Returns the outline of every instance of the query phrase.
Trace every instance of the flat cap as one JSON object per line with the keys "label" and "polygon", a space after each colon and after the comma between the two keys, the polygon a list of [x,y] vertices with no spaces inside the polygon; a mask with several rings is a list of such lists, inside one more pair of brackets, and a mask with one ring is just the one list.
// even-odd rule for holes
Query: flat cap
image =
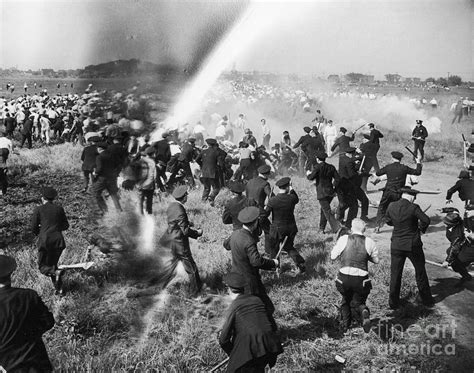
{"label": "flat cap", "polygon": [[274,184],[278,187],[282,189],[288,186],[291,180],[291,178],[289,177],[284,177],[280,179]]}
{"label": "flat cap", "polygon": [[179,186],[173,190],[172,195],[175,199],[180,199],[184,197],[188,192],[187,186],[183,185],[181,185]]}
{"label": "flat cap", "polygon": [[324,159],[328,158],[328,154],[326,152],[322,151],[317,151],[315,155],[317,159],[326,160]]}
{"label": "flat cap", "polygon": [[243,183],[239,182],[232,182],[229,187],[232,192],[237,193],[243,193],[243,192],[245,189],[245,187]]}
{"label": "flat cap", "polygon": [[208,145],[213,146],[211,145],[216,145],[217,143],[217,141],[216,140],[212,138],[209,138],[205,140]]}
{"label": "flat cap", "polygon": [[416,120],[417,125],[418,124],[422,124],[423,122],[423,120]]}
{"label": "flat cap", "polygon": [[460,179],[469,179],[470,177],[469,172],[465,170],[461,170],[458,177]]}
{"label": "flat cap", "polygon": [[102,139],[98,136],[92,136],[87,140],[90,142],[100,142],[101,140]]}
{"label": "flat cap", "polygon": [[156,150],[155,149],[153,146],[148,146],[143,152],[144,154],[149,155],[155,153]]}
{"label": "flat cap", "polygon": [[254,206],[248,206],[250,207],[246,207],[240,211],[238,215],[238,219],[241,223],[246,224],[253,222],[259,218],[260,212],[259,208]]}
{"label": "flat cap", "polygon": [[252,133],[251,132],[249,128],[246,128],[244,131],[245,135],[246,134]]}
{"label": "flat cap", "polygon": [[356,150],[356,148],[354,147],[349,147],[344,151],[347,153],[354,153]]}
{"label": "flat cap", "polygon": [[459,214],[459,210],[457,208],[453,207],[443,207],[441,210],[441,212],[446,214],[451,213],[455,213]]}
{"label": "flat cap", "polygon": [[344,127],[340,127],[339,131],[340,129],[340,132],[345,133],[347,132],[347,129]]}
{"label": "flat cap", "polygon": [[57,197],[57,192],[54,188],[50,187],[44,187],[41,189],[41,193],[42,197],[48,200],[52,200]]}
{"label": "flat cap", "polygon": [[311,128],[307,126],[306,126],[303,128],[304,132],[309,133],[311,130]]}
{"label": "flat cap", "polygon": [[5,255],[0,255],[0,278],[3,278],[9,276],[17,267],[17,265],[15,259],[9,256]]}
{"label": "flat cap", "polygon": [[101,142],[97,143],[97,146],[98,148],[107,149],[108,145],[108,143],[106,142]]}
{"label": "flat cap", "polygon": [[403,154],[402,153],[397,151],[393,151],[392,153],[391,151],[391,156],[396,159],[399,160],[401,160],[403,158]]}
{"label": "flat cap", "polygon": [[163,137],[161,138],[165,138],[169,136],[170,135],[169,132],[165,131],[164,131],[161,136]]}
{"label": "flat cap", "polygon": [[442,220],[444,224],[445,224],[449,227],[452,227],[462,223],[463,221],[459,213],[453,212],[451,212],[444,216]]}
{"label": "flat cap", "polygon": [[368,123],[368,126],[372,128],[375,126],[374,123]]}
{"label": "flat cap", "polygon": [[234,272],[230,272],[224,276],[223,282],[230,288],[239,290],[244,289],[247,283],[247,282],[244,276],[243,277],[240,273]]}
{"label": "flat cap", "polygon": [[271,167],[270,166],[265,164],[261,166],[257,169],[258,173],[262,174],[266,174],[270,173],[271,169]]}
{"label": "flat cap", "polygon": [[405,186],[399,189],[400,193],[405,194],[413,195],[416,196],[419,192],[419,191],[408,186]]}

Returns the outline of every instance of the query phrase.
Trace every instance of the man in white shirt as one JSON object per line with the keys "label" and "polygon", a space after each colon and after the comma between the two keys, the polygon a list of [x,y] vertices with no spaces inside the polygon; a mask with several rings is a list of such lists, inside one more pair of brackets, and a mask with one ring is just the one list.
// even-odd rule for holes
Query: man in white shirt
{"label": "man in white shirt", "polygon": [[332,146],[333,146],[338,134],[338,131],[332,120],[329,120],[326,127],[325,126],[323,134],[326,146],[326,151],[328,155],[331,155],[331,150]]}
{"label": "man in white shirt", "polygon": [[218,141],[224,141],[226,136],[226,122],[222,120],[218,125],[215,132],[215,139]]}
{"label": "man in white shirt", "polygon": [[196,145],[200,147],[204,144],[204,135],[206,131],[205,127],[202,125],[200,121],[194,126],[193,131],[193,135],[196,140]]}
{"label": "man in white shirt", "polygon": [[11,140],[4,136],[4,132],[0,130],[0,191],[1,195],[5,195],[7,191],[8,184],[7,171],[7,160],[9,155],[13,150],[13,144]]}
{"label": "man in white shirt", "polygon": [[271,136],[270,129],[265,119],[261,119],[262,129],[263,134],[263,138],[262,145],[268,150],[270,146],[270,140]]}
{"label": "man in white shirt", "polygon": [[342,296],[341,306],[340,307],[342,327],[344,331],[350,328],[352,321],[358,319],[361,315],[363,329],[366,333],[370,331],[370,311],[366,305],[366,301],[372,287],[368,274],[368,261],[375,263],[379,263],[378,250],[374,242],[371,238],[364,236],[366,225],[361,219],[355,218],[352,222],[352,233],[350,234],[341,236],[337,241],[331,252],[331,260],[335,260],[338,256],[341,260],[341,265],[336,280],[336,287]]}

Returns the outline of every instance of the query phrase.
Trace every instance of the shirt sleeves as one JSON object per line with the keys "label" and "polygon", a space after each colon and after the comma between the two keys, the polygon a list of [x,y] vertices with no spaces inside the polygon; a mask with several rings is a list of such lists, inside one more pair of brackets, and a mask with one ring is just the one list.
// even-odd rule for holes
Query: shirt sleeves
{"label": "shirt sleeves", "polygon": [[337,259],[344,250],[347,244],[348,238],[348,237],[346,234],[338,239],[335,245],[331,251],[330,258],[331,256],[331,260],[333,260]]}

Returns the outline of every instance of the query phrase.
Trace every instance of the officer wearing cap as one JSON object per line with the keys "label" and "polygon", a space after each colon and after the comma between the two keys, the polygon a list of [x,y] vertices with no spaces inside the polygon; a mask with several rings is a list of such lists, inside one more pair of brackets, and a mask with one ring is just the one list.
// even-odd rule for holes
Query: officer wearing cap
{"label": "officer wearing cap", "polygon": [[411,261],[415,269],[415,276],[420,297],[423,304],[429,307],[435,304],[431,293],[428,279],[425,267],[425,260],[421,238],[421,233],[424,233],[430,224],[430,219],[414,201],[418,191],[407,187],[402,187],[398,192],[402,194],[400,199],[391,203],[388,207],[385,215],[387,224],[393,226],[393,230],[391,240],[391,270],[389,304],[390,308],[395,309],[399,307],[399,300],[402,276],[404,265],[407,258]]}
{"label": "officer wearing cap", "polygon": [[335,141],[333,145],[330,150],[333,152],[338,148],[340,158],[341,157],[342,157],[346,151],[347,149],[351,147],[350,142],[354,141],[355,135],[353,134],[350,136],[346,136],[347,130],[345,127],[340,127],[339,132],[339,136]]}
{"label": "officer wearing cap", "polygon": [[465,170],[461,170],[458,177],[459,179],[454,186],[448,189],[446,197],[446,204],[452,203],[452,195],[458,191],[459,198],[465,203],[466,212],[465,210],[464,222],[466,227],[469,231],[474,232],[474,181],[470,177],[469,171]]}
{"label": "officer wearing cap", "polygon": [[202,282],[190,248],[189,238],[198,239],[203,233],[202,229],[194,229],[193,224],[189,222],[188,216],[184,206],[187,200],[188,192],[186,186],[183,185],[176,187],[172,194],[176,201],[170,203],[166,212],[168,227],[164,235],[161,239],[162,244],[171,248],[175,263],[181,260],[190,279],[188,291],[191,297],[197,297],[202,287]]}
{"label": "officer wearing cap", "polygon": [[275,320],[266,312],[265,305],[259,297],[251,294],[245,294],[246,278],[240,274],[231,272],[225,276],[224,282],[229,288],[229,294],[233,301],[226,313],[227,317],[222,329],[219,334],[219,343],[222,348],[229,356],[229,360],[227,368],[227,372],[264,372],[266,365],[274,366],[278,355],[284,351],[275,328]]}
{"label": "officer wearing cap", "polygon": [[245,187],[243,183],[234,181],[235,182],[230,183],[229,188],[234,196],[225,204],[224,210],[222,216],[222,220],[224,224],[233,224],[233,230],[236,230],[242,228],[242,223],[238,219],[238,215],[243,208],[250,206],[254,206],[255,202],[247,198],[243,193],[245,191]]}
{"label": "officer wearing cap", "polygon": [[16,268],[16,263],[13,258],[5,255],[0,255],[0,367],[9,372],[49,372],[53,370],[44,344],[42,340],[42,334],[53,327],[55,322],[52,314],[35,291],[30,289],[15,288],[11,286],[11,275]]}
{"label": "officer wearing cap", "polygon": [[195,181],[190,166],[190,162],[193,162],[196,157],[195,138],[189,138],[183,143],[181,152],[178,156],[177,161],[174,166],[169,179],[168,186],[173,186],[176,181],[176,177],[179,171],[183,170],[185,177],[188,181],[191,186],[195,188]]}
{"label": "officer wearing cap", "polygon": [[62,271],[58,269],[58,262],[61,255],[66,246],[62,231],[67,230],[69,225],[64,209],[60,206],[53,203],[57,195],[57,191],[51,187],[44,187],[41,191],[42,205],[35,208],[31,220],[31,229],[34,235],[38,235],[37,245],[38,249],[38,259],[39,269],[42,274],[51,277],[54,286],[58,294],[62,294]]}
{"label": "officer wearing cap", "polygon": [[453,209],[453,211],[446,214],[446,215],[442,220],[446,227],[446,236],[451,245],[446,252],[447,256],[443,264],[446,268],[449,264],[454,271],[460,274],[461,278],[455,287],[461,287],[464,283],[473,280],[467,269],[471,262],[474,262],[474,246],[472,242],[465,237],[463,220],[459,214],[458,210]]}
{"label": "officer wearing cap", "polygon": [[310,131],[311,133],[311,128],[307,126],[306,126],[302,129],[305,133],[305,135],[301,136],[299,140],[294,144],[293,149],[298,149],[296,148],[300,147],[299,162],[300,172],[303,173],[306,166],[306,164],[308,160],[308,156],[307,152],[308,148],[308,144],[311,138]]}
{"label": "officer wearing cap", "polygon": [[428,132],[425,126],[422,125],[423,121],[421,120],[416,120],[416,125],[412,132],[412,138],[414,142],[414,153],[417,158],[420,157],[420,160],[423,160],[424,156],[424,148],[426,139],[428,136]]}
{"label": "officer wearing cap", "polygon": [[[153,197],[155,189],[156,171],[156,165],[153,158],[154,158],[155,148],[150,146],[141,153],[141,157],[139,162],[140,176],[137,182],[137,186],[140,193],[140,209],[142,214],[144,214],[144,210],[151,215],[152,213]],[[145,209],[143,208],[145,203]]]}
{"label": "officer wearing cap", "polygon": [[246,185],[246,195],[249,200],[253,200],[256,206],[260,209],[261,215],[259,219],[260,228],[262,229],[265,235],[265,251],[268,252],[270,251],[270,243],[268,234],[270,227],[270,223],[265,213],[265,208],[266,200],[270,197],[271,193],[271,188],[268,180],[269,174],[270,176],[271,167],[265,164],[261,166],[257,169],[258,176],[250,180]]}
{"label": "officer wearing cap", "polygon": [[337,171],[333,165],[326,163],[327,153],[323,152],[318,152],[316,155],[316,163],[313,167],[312,171],[307,171],[307,176],[308,180],[315,180],[316,186],[317,198],[320,205],[320,210],[319,231],[323,234],[327,224],[329,222],[331,228],[334,234],[340,229],[340,224],[332,214],[330,205],[335,195],[335,190],[340,182],[340,177]]}
{"label": "officer wearing cap", "polygon": [[377,213],[377,227],[375,231],[379,232],[384,223],[384,218],[386,210],[390,203],[400,199],[400,189],[405,186],[406,179],[407,175],[414,175],[418,176],[421,175],[422,169],[422,164],[418,157],[416,161],[416,168],[414,169],[405,165],[401,164],[401,161],[403,154],[397,151],[391,152],[392,162],[376,172],[376,176],[386,175],[387,179],[379,205]]}
{"label": "officer wearing cap", "polygon": [[96,158],[96,166],[93,174],[96,179],[93,185],[92,191],[98,207],[104,213],[108,210],[107,205],[102,195],[103,190],[107,190],[117,210],[122,211],[118,195],[117,177],[118,177],[117,161],[112,156],[112,155],[108,149],[109,147],[107,143],[102,142],[97,144],[97,148],[98,154]]}
{"label": "officer wearing cap", "polygon": [[92,174],[96,166],[96,158],[98,154],[97,146],[94,140],[100,140],[98,136],[94,136],[89,138],[82,152],[81,157],[82,164],[81,168],[83,172],[84,178],[84,187],[83,192],[87,192],[89,184],[92,180]]}
{"label": "officer wearing cap", "polygon": [[272,258],[276,257],[280,245],[287,236],[287,240],[283,248],[288,254],[301,272],[305,272],[305,261],[294,247],[294,240],[298,231],[294,214],[295,205],[300,201],[298,196],[292,187],[290,177],[284,177],[279,180],[275,184],[278,189],[276,195],[270,198],[265,208],[266,215],[272,215],[272,221],[269,232],[270,245],[266,250],[267,254]]}
{"label": "officer wearing cap", "polygon": [[238,220],[242,223],[242,228],[234,231],[230,237],[229,242],[229,246],[232,257],[232,271],[240,274],[247,280],[244,289],[244,293],[258,296],[263,301],[266,310],[269,316],[273,315],[274,309],[272,301],[268,296],[265,288],[262,282],[259,271],[260,269],[269,270],[276,268],[279,264],[278,259],[267,259],[261,256],[257,248],[257,243],[259,232],[258,220],[260,215],[260,209],[254,206],[249,206],[241,210],[238,216]]}
{"label": "officer wearing cap", "polygon": [[167,165],[171,158],[171,152],[169,142],[169,133],[165,131],[162,134],[162,140],[153,143],[152,145],[155,149],[155,162],[157,171],[156,174],[156,183],[162,192],[166,192],[165,184],[167,180],[166,169]]}
{"label": "officer wearing cap", "polygon": [[205,140],[209,147],[201,152],[196,159],[196,162],[201,166],[201,180],[204,186],[202,197],[203,202],[209,201],[212,207],[214,205],[214,201],[220,191],[221,187],[219,176],[219,167],[224,167],[225,155],[223,159],[221,152],[219,150],[217,140],[210,138]]}

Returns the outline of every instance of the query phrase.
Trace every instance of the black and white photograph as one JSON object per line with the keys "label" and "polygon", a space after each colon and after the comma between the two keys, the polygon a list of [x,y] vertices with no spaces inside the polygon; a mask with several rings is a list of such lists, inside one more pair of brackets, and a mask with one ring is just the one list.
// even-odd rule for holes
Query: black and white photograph
{"label": "black and white photograph", "polygon": [[0,0],[0,373],[99,372],[410,372],[474,372],[474,0]]}

